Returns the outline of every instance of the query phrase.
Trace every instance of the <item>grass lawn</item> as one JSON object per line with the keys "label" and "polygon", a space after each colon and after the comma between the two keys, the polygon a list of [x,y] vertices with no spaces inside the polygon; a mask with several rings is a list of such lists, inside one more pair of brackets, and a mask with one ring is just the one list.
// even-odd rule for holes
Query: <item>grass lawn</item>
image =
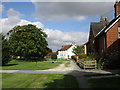
{"label": "grass lawn", "polygon": [[2,76],[2,87],[5,88],[78,88],[78,85],[76,80],[73,76],[60,74],[19,74],[13,73],[9,74],[7,73],[3,73]]}
{"label": "grass lawn", "polygon": [[36,62],[30,62],[22,61],[12,60],[12,61],[8,63],[8,65],[1,67],[0,68],[0,69],[7,70],[43,70],[53,68],[57,66],[63,62],[57,62],[53,63],[44,61],[38,62],[36,66]]}
{"label": "grass lawn", "polygon": [[57,61],[63,61],[61,62],[66,61],[70,61],[70,59],[57,59]]}
{"label": "grass lawn", "polygon": [[110,77],[108,78],[95,79],[91,79],[87,81],[91,84],[91,86],[94,88],[120,88],[120,77]]}
{"label": "grass lawn", "polygon": [[84,75],[84,76],[89,78],[90,77],[94,77],[105,76],[116,75],[114,74],[110,73],[112,74],[89,74],[91,75],[87,74],[89,75]]}
{"label": "grass lawn", "polygon": [[68,67],[70,66],[70,62],[69,60],[66,64],[65,62],[65,66]]}
{"label": "grass lawn", "polygon": [[[96,88],[120,88],[120,84],[119,86],[120,82],[120,77],[113,77],[99,78],[95,79],[95,78],[94,79],[90,77],[96,77],[102,76],[105,77],[103,76],[108,76],[113,75],[113,76],[117,75],[115,74],[120,75],[119,73],[112,73],[110,74],[95,74],[89,75],[85,75],[86,78],[88,78],[88,82],[90,83],[91,87]],[[91,79],[90,80],[90,78],[91,78]]]}

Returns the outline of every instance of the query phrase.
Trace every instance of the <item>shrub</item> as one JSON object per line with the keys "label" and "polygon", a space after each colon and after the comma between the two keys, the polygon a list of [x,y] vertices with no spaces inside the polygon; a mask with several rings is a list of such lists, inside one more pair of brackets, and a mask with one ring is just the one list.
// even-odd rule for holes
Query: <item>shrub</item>
{"label": "shrub", "polygon": [[86,58],[83,59],[85,60],[92,60],[94,59],[90,57],[86,57]]}
{"label": "shrub", "polygon": [[78,46],[80,45],[76,46],[77,47],[73,48],[73,53],[78,56],[79,55],[84,53],[84,46]]}
{"label": "shrub", "polygon": [[72,59],[74,60],[75,59],[75,55],[72,55],[71,58]]}
{"label": "shrub", "polygon": [[112,53],[111,55],[107,56],[106,60],[104,62],[104,68],[111,69],[120,69],[120,51],[118,52]]}
{"label": "shrub", "polygon": [[89,53],[88,55],[90,58],[97,59],[98,55],[97,53]]}
{"label": "shrub", "polygon": [[52,60],[57,59],[57,54],[52,54],[51,57],[51,59],[54,59]]}
{"label": "shrub", "polygon": [[104,68],[104,64],[107,58],[106,53],[107,52],[103,52],[101,57],[99,59],[98,57],[97,64],[97,68],[99,69],[103,69]]}
{"label": "shrub", "polygon": [[86,58],[86,54],[80,54],[79,59],[81,59]]}

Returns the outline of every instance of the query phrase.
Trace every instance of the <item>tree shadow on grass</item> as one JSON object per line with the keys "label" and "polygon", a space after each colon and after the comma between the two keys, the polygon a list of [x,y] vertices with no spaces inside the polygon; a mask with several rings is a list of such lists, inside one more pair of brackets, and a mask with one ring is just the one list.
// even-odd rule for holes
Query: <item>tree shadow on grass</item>
{"label": "tree shadow on grass", "polygon": [[[108,74],[109,75],[111,74],[107,73],[94,72],[90,71],[92,72],[82,71],[73,71],[68,74],[70,75],[64,75],[64,78],[60,79],[54,79],[53,82],[51,82],[44,84],[46,87],[44,90],[48,90],[50,89],[55,90],[66,89],[64,90],[69,89],[67,90],[71,89],[76,90],[81,90],[83,88],[87,88],[91,90],[91,89],[95,88],[113,88],[115,87],[115,89],[117,85],[118,86],[120,85],[114,81],[116,84],[114,85],[112,85],[114,83],[110,83],[112,84],[109,86],[107,87],[108,83],[105,79],[105,81],[102,81],[100,82],[98,81],[102,79],[94,79],[90,78],[93,77],[96,76],[94,77],[106,75]],[[70,78],[72,77],[75,76],[77,78],[78,76],[79,80],[78,82]],[[96,82],[95,82],[91,80],[96,80]],[[112,73],[115,73],[111,71],[109,71]],[[115,86],[114,87],[113,87],[111,86]],[[79,83],[79,87],[78,85]],[[72,75],[74,76],[71,76]],[[82,82],[79,82],[80,81]],[[102,84],[103,83],[105,84]],[[80,87],[82,88],[79,88]]]}
{"label": "tree shadow on grass", "polygon": [[78,88],[78,84],[76,80],[73,76],[69,75],[64,75],[64,78],[58,79],[54,79],[53,82],[45,83],[44,85],[47,87],[43,90],[49,90],[50,89],[54,90],[58,90],[66,88],[70,89],[71,88]]}
{"label": "tree shadow on grass", "polygon": [[14,66],[19,64],[8,64],[6,65],[2,65],[5,66]]}

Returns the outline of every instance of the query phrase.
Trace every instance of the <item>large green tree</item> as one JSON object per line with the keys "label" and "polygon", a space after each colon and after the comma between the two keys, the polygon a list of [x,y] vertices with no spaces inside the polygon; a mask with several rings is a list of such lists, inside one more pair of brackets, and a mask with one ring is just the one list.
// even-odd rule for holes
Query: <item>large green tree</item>
{"label": "large green tree", "polygon": [[[0,38],[3,39],[0,42],[1,45],[0,45],[0,50],[2,50],[2,53],[0,52],[0,54],[2,54],[2,65],[6,65],[11,59],[10,59],[10,48],[8,44],[8,40],[7,39],[6,40],[4,35],[0,34]],[[1,46],[3,46],[1,47]],[[2,41],[2,42],[1,42]],[[1,57],[0,58],[1,58]]]}
{"label": "large green tree", "polygon": [[13,29],[8,32],[8,35],[10,35],[9,40],[9,44],[11,48],[12,55],[17,56],[19,56],[25,58],[27,60],[34,58],[42,58],[46,55],[47,51],[47,44],[48,46],[47,42],[46,37],[47,39],[47,34],[45,32],[44,33],[42,29],[35,26],[36,25],[29,24],[27,25],[19,26],[15,26]]}

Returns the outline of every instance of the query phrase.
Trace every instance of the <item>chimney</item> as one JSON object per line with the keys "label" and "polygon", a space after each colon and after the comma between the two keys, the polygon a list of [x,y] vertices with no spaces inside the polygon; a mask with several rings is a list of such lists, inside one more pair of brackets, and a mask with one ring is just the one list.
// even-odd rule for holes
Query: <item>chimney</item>
{"label": "chimney", "polygon": [[100,22],[108,22],[108,19],[107,18],[103,18],[101,15]]}
{"label": "chimney", "polygon": [[114,6],[115,10],[115,19],[120,13],[120,1],[116,0],[116,2]]}
{"label": "chimney", "polygon": [[75,45],[75,41],[74,43],[73,41],[71,45]]}

